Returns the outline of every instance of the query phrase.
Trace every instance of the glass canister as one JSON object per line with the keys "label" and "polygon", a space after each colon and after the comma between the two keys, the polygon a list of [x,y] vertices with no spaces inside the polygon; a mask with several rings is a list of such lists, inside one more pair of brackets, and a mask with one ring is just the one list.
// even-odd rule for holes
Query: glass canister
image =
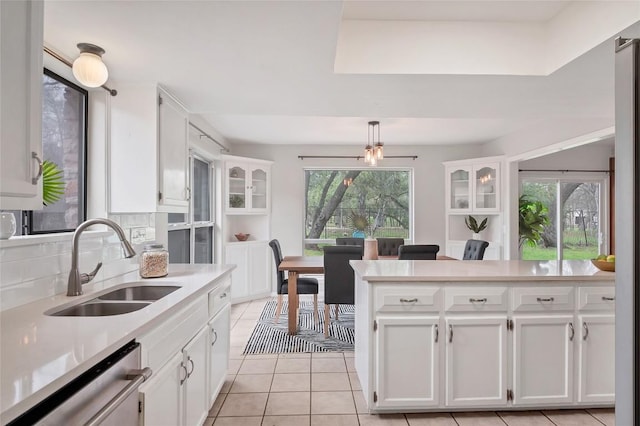
{"label": "glass canister", "polygon": [[143,250],[140,255],[139,273],[142,278],[152,278],[163,277],[168,274],[168,260],[169,256],[168,251],[164,248],[162,244],[156,243],[151,243],[149,244],[145,244]]}

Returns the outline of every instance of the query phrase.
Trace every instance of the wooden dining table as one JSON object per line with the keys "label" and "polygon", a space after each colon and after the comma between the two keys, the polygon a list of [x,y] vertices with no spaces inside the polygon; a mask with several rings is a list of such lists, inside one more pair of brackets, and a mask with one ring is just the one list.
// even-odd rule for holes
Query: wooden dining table
{"label": "wooden dining table", "polygon": [[[295,335],[297,332],[297,310],[299,304],[297,290],[297,279],[300,274],[324,274],[324,260],[323,256],[285,256],[279,266],[277,270],[288,272],[288,335]],[[438,255],[436,260],[458,260],[450,257]],[[379,259],[397,259],[397,256],[380,256]]]}

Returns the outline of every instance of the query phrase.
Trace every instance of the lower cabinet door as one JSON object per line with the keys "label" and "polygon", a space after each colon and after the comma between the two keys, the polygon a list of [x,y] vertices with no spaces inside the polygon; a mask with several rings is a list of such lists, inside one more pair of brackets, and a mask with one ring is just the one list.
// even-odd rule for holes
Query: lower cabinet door
{"label": "lower cabinet door", "polygon": [[507,399],[507,371],[506,367],[507,355],[506,315],[490,317],[485,316],[445,317],[445,329],[440,333],[442,338],[446,340],[446,405],[452,407],[491,406],[506,405]]}
{"label": "lower cabinet door", "polygon": [[271,250],[267,243],[261,243],[249,246],[249,263],[250,267],[249,274],[249,291],[252,296],[268,295],[271,291],[271,271],[270,267],[273,262],[272,257]]}
{"label": "lower cabinet door", "polygon": [[439,362],[438,349],[442,336],[439,329],[439,316],[400,317],[384,316],[377,318],[378,329],[376,333],[376,359],[375,363],[377,382],[376,387],[378,395],[376,404],[377,408],[414,408],[438,406],[440,401],[439,394]]}
{"label": "lower cabinet door", "polygon": [[615,320],[614,315],[579,315],[580,328],[579,365],[579,394],[580,402],[608,402],[613,403],[615,399]]}
{"label": "lower cabinet door", "polygon": [[566,404],[573,402],[573,371],[574,343],[580,336],[573,323],[574,319],[573,315],[556,315],[552,316],[514,316],[513,321],[514,326],[513,337],[513,355],[514,369],[513,373],[514,387],[514,405]]}
{"label": "lower cabinet door", "polygon": [[230,314],[231,305],[226,305],[209,323],[209,342],[208,355],[209,359],[208,390],[208,405],[211,406],[215,400],[226,378],[228,368],[229,354]]}
{"label": "lower cabinet door", "polygon": [[166,364],[157,372],[154,372],[151,378],[140,386],[139,391],[139,396],[142,410],[141,415],[141,424],[148,426],[174,426],[183,424],[183,410],[184,390],[183,385],[186,378],[186,371],[184,367],[182,353],[178,353]]}
{"label": "lower cabinet door", "polygon": [[234,244],[226,247],[225,252],[225,264],[235,264],[236,268],[232,272],[231,298],[234,303],[239,299],[246,298],[249,294],[249,255],[248,245]]}
{"label": "lower cabinet door", "polygon": [[207,358],[208,332],[209,328],[205,326],[198,333],[183,349],[184,363],[187,370],[187,379],[185,383],[185,425],[199,425],[203,423],[208,413],[207,382]]}

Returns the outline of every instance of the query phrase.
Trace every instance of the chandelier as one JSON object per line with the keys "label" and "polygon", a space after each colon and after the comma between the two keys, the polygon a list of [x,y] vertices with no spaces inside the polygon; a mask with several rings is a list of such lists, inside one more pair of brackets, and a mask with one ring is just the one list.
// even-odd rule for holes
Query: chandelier
{"label": "chandelier", "polygon": [[366,164],[372,166],[376,166],[378,161],[384,159],[383,144],[380,140],[380,125],[379,121],[368,121],[368,133],[367,144],[365,148],[364,160]]}

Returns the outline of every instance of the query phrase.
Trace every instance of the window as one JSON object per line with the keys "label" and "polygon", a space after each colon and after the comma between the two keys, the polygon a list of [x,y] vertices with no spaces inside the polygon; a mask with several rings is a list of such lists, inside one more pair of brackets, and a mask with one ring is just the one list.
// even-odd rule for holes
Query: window
{"label": "window", "polygon": [[337,237],[365,236],[369,238],[384,237],[399,237],[411,240],[412,175],[410,170],[389,170],[377,169],[355,170],[339,170],[306,169],[305,174],[305,255],[321,255],[322,245],[334,244]]}
{"label": "window", "polygon": [[213,178],[212,167],[211,163],[191,153],[190,160],[190,168],[192,187],[189,214],[168,214],[168,220],[169,224],[168,241],[169,258],[171,263],[213,263],[213,231],[214,227],[212,198]]}
{"label": "window", "polygon": [[[595,178],[591,176],[571,176],[566,174],[557,178],[544,178],[532,176],[523,176],[521,184],[521,195],[532,201],[540,201],[546,207],[549,220],[536,246],[531,246],[526,244],[522,245],[521,258],[527,260],[551,260],[588,259],[595,258],[598,254],[607,252],[606,245],[606,239],[602,232],[605,228],[606,210],[604,206],[606,184],[606,178]],[[558,206],[561,207],[558,215]]]}
{"label": "window", "polygon": [[18,223],[18,233],[23,235],[73,231],[86,218],[86,144],[87,136],[88,92],[45,68],[42,83],[42,134],[43,160],[53,162],[63,172],[64,191],[59,200],[44,206],[42,210],[15,212],[15,216]]}

